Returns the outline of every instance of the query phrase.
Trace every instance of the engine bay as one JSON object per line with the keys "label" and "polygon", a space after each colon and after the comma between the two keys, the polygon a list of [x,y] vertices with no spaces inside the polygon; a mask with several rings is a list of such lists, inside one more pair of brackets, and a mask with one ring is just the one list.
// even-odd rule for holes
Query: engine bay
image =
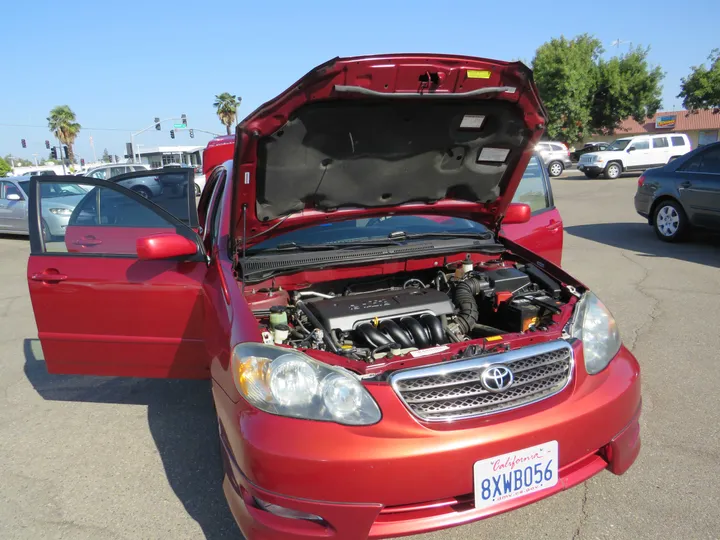
{"label": "engine bay", "polygon": [[276,295],[270,303],[257,301],[253,310],[259,322],[264,342],[304,349],[316,349],[371,363],[383,358],[391,358],[450,344],[506,335],[547,331],[551,327],[557,328],[557,317],[573,294],[535,264],[518,261],[498,260],[477,263],[468,257],[442,268],[430,268],[381,276],[341,279],[308,285]]}

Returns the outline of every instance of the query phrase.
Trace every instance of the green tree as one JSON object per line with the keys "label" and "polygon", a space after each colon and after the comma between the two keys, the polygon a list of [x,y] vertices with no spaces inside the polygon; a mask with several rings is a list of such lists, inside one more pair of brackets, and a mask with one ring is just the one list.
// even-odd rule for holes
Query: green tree
{"label": "green tree", "polygon": [[612,134],[622,121],[631,116],[642,122],[646,117],[654,115],[661,106],[661,82],[664,75],[659,67],[650,67],[647,61],[648,49],[636,48],[624,55],[606,60],[601,59],[603,50],[600,42],[586,33],[569,40],[562,37],[543,44],[537,51],[533,63],[535,80],[549,115],[546,131],[549,137],[571,144],[595,134]]}
{"label": "green tree", "polygon": [[105,163],[109,163],[111,162],[111,158],[107,149],[106,147],[103,152],[102,159],[103,162]]}
{"label": "green tree", "polygon": [[238,109],[242,99],[229,93],[225,92],[215,96],[215,101],[213,105],[216,109],[216,113],[222,124],[226,127],[227,135],[231,135],[231,126],[235,123]]}
{"label": "green tree", "polygon": [[592,95],[597,85],[597,63],[602,50],[600,41],[586,33],[569,40],[563,37],[555,38],[539,47],[532,63],[536,83],[549,115],[546,131],[550,138],[573,143],[590,135]]}
{"label": "green tree", "polygon": [[[49,130],[59,139],[62,144],[67,145],[68,149],[68,158],[70,162],[74,162],[73,144],[81,128],[81,124],[77,123],[75,114],[67,104],[53,108],[50,112],[50,116],[47,118]],[[58,156],[61,160],[63,156]]]}
{"label": "green tree", "polygon": [[591,113],[593,133],[612,134],[624,120],[630,117],[641,123],[653,116],[662,106],[661,96],[663,73],[659,67],[650,67],[647,61],[648,50],[637,47],[621,57],[614,57],[607,61],[601,60],[598,66],[597,86],[593,94]]}
{"label": "green tree", "polygon": [[713,109],[718,113],[720,110],[720,49],[713,49],[708,57],[710,64],[710,69],[706,68],[704,64],[699,66],[692,66],[690,75],[686,78],[681,78],[681,93],[676,97],[683,98],[683,106],[687,109],[693,111],[700,109]]}
{"label": "green tree", "polygon": [[0,157],[0,177],[4,177],[13,170],[12,169],[12,168],[8,162],[4,159]]}

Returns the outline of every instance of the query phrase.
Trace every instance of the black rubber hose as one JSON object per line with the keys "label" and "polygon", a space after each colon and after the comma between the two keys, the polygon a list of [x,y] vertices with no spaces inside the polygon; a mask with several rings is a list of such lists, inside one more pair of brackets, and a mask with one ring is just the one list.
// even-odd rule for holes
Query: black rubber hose
{"label": "black rubber hose", "polygon": [[389,320],[384,320],[378,325],[379,330],[389,337],[393,341],[400,344],[404,348],[414,347],[414,344],[410,337],[410,335],[393,320],[387,319]]}
{"label": "black rubber hose", "polygon": [[454,292],[454,301],[459,310],[457,320],[460,331],[464,334],[468,334],[472,327],[477,323],[479,316],[478,306],[475,298],[482,290],[484,282],[475,278],[468,278],[457,285]]}
{"label": "black rubber hose", "polygon": [[392,341],[369,323],[365,323],[358,326],[357,330],[369,344],[375,347],[390,344]]}
{"label": "black rubber hose", "polygon": [[446,343],[445,334],[440,320],[437,316],[429,314],[425,314],[420,317],[421,322],[427,329],[431,337],[431,345],[440,345]]}
{"label": "black rubber hose", "polygon": [[410,334],[415,345],[419,348],[424,348],[430,346],[430,335],[424,326],[416,319],[412,317],[403,317],[400,321],[400,323]]}
{"label": "black rubber hose", "polygon": [[323,331],[323,338],[328,346],[334,353],[339,354],[340,348],[339,344],[337,343],[334,335],[331,330],[324,327],[311,311],[310,311],[302,300],[297,300],[295,303],[297,309],[301,310],[315,327]]}

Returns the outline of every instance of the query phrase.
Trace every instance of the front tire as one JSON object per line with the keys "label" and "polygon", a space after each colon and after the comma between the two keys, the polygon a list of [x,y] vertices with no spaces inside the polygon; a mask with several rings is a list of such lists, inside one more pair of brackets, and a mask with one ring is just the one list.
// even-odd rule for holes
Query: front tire
{"label": "front tire", "polygon": [[198,197],[201,195],[201,190],[199,185],[198,184],[194,184],[195,188],[195,196]]}
{"label": "front tire", "polygon": [[133,187],[132,190],[143,197],[149,200],[152,196],[152,194],[148,188],[141,186],[136,186],[138,187]]}
{"label": "front tire", "polygon": [[688,227],[688,222],[687,217],[680,204],[673,200],[666,200],[658,204],[653,214],[653,227],[659,239],[666,242],[676,242],[681,240],[685,237]]}
{"label": "front tire", "polygon": [[552,161],[548,166],[548,172],[551,177],[556,177],[561,175],[564,169],[564,167],[562,163],[558,161]]}
{"label": "front tire", "polygon": [[622,171],[622,167],[617,162],[611,162],[606,168],[604,172],[605,179],[617,179],[621,175]]}

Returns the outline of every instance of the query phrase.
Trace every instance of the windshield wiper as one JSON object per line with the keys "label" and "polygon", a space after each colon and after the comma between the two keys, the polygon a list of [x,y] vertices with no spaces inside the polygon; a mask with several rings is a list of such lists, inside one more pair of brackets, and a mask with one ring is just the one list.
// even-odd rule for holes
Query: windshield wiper
{"label": "windshield wiper", "polygon": [[397,241],[432,238],[442,238],[440,239],[455,238],[470,239],[489,240],[493,238],[493,234],[489,232],[481,233],[463,233],[441,232],[417,233],[408,234],[403,231],[396,231],[388,234],[389,239]]}
{"label": "windshield wiper", "polygon": [[318,244],[302,244],[294,242],[288,242],[279,244],[273,247],[264,248],[248,251],[257,253],[262,252],[308,251],[325,251],[357,248],[366,247],[378,247],[399,245],[399,241],[387,239],[370,239],[366,240]]}

